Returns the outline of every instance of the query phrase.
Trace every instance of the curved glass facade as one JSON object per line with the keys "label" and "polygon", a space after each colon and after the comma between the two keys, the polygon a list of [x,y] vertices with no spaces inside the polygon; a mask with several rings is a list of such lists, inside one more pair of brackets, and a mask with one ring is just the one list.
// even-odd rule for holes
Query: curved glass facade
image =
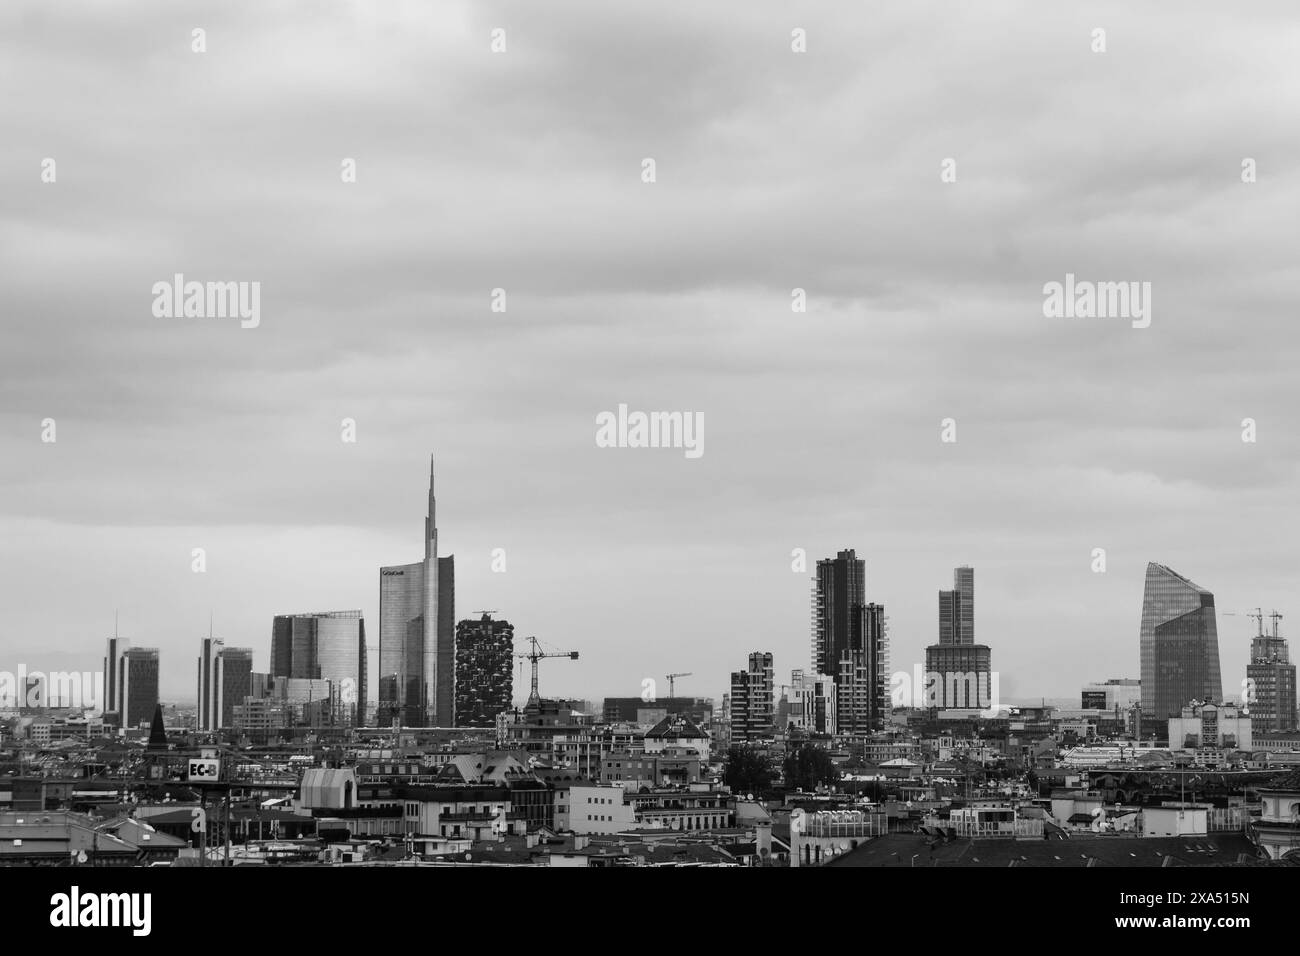
{"label": "curved glass facade", "polygon": [[1222,701],[1222,685],[1213,594],[1163,565],[1152,563],[1147,566],[1140,634],[1142,712],[1158,721],[1178,716],[1191,699],[1216,702]]}

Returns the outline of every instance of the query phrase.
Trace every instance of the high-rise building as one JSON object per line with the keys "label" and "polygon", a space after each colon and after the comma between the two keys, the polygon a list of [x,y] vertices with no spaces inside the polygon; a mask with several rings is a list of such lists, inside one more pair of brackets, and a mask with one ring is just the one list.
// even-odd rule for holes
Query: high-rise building
{"label": "high-rise building", "polygon": [[197,701],[196,730],[201,731],[216,731],[220,724],[220,694],[217,676],[217,659],[224,642],[210,635],[201,640],[201,649],[197,664]]}
{"label": "high-rise building", "polygon": [[939,642],[926,647],[926,673],[925,706],[947,709],[984,709],[991,705],[991,650],[988,645],[974,643],[974,568],[963,566],[954,569],[954,586],[952,590],[939,590],[938,595]]}
{"label": "high-rise building", "polygon": [[813,673],[830,675],[836,682],[851,681],[853,686],[840,686],[836,695],[836,723],[841,733],[863,733],[875,728],[889,712],[889,663],[887,619],[882,605],[866,602],[865,561],[857,558],[853,548],[839,551],[836,557],[818,561],[812,596]]}
{"label": "high-rise building", "polygon": [[431,457],[427,515],[425,523],[425,555],[422,562],[380,568],[380,630],[379,721],[386,724],[398,719],[404,726],[454,726],[455,650],[454,605],[454,557],[438,558],[433,468]]}
{"label": "high-rise building", "polygon": [[456,725],[463,727],[494,727],[498,713],[510,710],[512,705],[514,663],[513,626],[504,620],[493,620],[487,612],[478,620],[466,619],[458,623],[456,630],[455,715]]}
{"label": "high-rise building", "polygon": [[1171,717],[1180,717],[1184,707],[1194,701],[1222,702],[1222,686],[1213,594],[1165,566],[1152,562],[1147,567],[1140,631],[1141,701],[1143,715],[1159,723]]}
{"label": "high-rise building", "polygon": [[120,686],[121,690],[120,720],[123,727],[134,728],[151,721],[159,702],[159,651],[155,648],[127,648],[122,659]]}
{"label": "high-rise building", "polygon": [[104,703],[102,710],[106,721],[121,723],[123,704],[121,690],[124,654],[129,646],[129,640],[120,638],[116,635],[107,639],[107,647],[103,665]]}
{"label": "high-rise building", "polygon": [[973,567],[963,566],[954,570],[954,588],[950,591],[939,591],[939,645],[974,645],[973,614],[974,596]]}
{"label": "high-rise building", "polygon": [[1264,633],[1262,612],[1259,616],[1259,634],[1252,640],[1250,662],[1247,667],[1247,675],[1249,694],[1249,714],[1256,734],[1293,731],[1297,729],[1297,667],[1289,661],[1288,643],[1278,632],[1278,620],[1283,616],[1274,611],[1271,615],[1273,623],[1271,635]]}
{"label": "high-rise building", "polygon": [[271,654],[271,676],[289,679],[323,679],[331,681],[335,689],[334,698],[340,711],[335,715],[335,723],[341,725],[358,725],[364,722],[368,687],[364,619],[360,610],[277,615],[273,623]]}
{"label": "high-rise building", "polygon": [[234,727],[234,706],[243,704],[252,694],[253,651],[249,648],[222,648],[217,656],[216,679],[217,701],[215,709],[219,722],[216,729],[225,729]]}
{"label": "high-rise building", "polygon": [[754,652],[749,655],[748,670],[731,673],[730,714],[730,738],[733,743],[773,737],[775,712],[773,655],[769,652]]}
{"label": "high-rise building", "polygon": [[857,558],[853,548],[838,552],[836,558],[818,560],[813,588],[813,641],[812,658],[814,673],[835,674],[838,670],[838,663],[844,653],[861,645],[853,639],[860,624],[860,607],[865,604],[865,561]]}

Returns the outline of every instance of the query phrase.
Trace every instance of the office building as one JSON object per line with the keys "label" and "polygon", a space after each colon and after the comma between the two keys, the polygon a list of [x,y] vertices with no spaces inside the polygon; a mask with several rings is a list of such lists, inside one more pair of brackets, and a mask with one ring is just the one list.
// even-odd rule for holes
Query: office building
{"label": "office building", "polygon": [[120,686],[121,690],[120,719],[122,727],[135,728],[151,721],[159,702],[159,651],[155,648],[127,648],[122,657]]}
{"label": "office building", "polygon": [[363,724],[368,690],[364,620],[361,610],[278,615],[274,618],[271,651],[271,676],[292,679],[321,679],[330,681],[335,689],[335,701],[340,710],[335,716],[335,723],[342,726]]}
{"label": "office building", "polygon": [[249,648],[222,648],[216,658],[216,688],[218,696],[215,709],[219,722],[216,730],[234,727],[234,707],[243,703],[252,693],[252,681],[253,651]]}
{"label": "office building", "polygon": [[404,726],[454,726],[455,635],[454,630],[454,557],[438,558],[433,466],[431,457],[427,515],[425,522],[425,554],[422,562],[380,568],[380,629],[379,722],[386,725],[398,720]]}
{"label": "office building", "polygon": [[755,652],[750,654],[747,670],[731,673],[730,714],[730,741],[736,743],[773,737],[775,712],[773,655],[769,652]]}
{"label": "office building", "polygon": [[1223,700],[1214,600],[1213,594],[1165,566],[1152,562],[1147,567],[1140,631],[1141,700],[1143,715],[1159,722],[1179,715],[1192,700],[1215,702]]}
{"label": "office building", "polygon": [[1297,669],[1295,664],[1289,662],[1288,642],[1278,634],[1278,622],[1282,616],[1275,611],[1271,613],[1272,623],[1272,634],[1265,634],[1263,630],[1263,614],[1259,614],[1259,634],[1252,640],[1250,662],[1247,667],[1247,683],[1250,715],[1255,734],[1291,732],[1297,729]]}
{"label": "office building", "polygon": [[124,706],[120,689],[123,677],[123,659],[130,641],[120,638],[116,634],[107,640],[107,646],[103,664],[104,703],[102,711],[106,721],[120,723],[122,719],[122,711]]}
{"label": "office building", "polygon": [[196,730],[209,732],[218,730],[220,723],[220,694],[217,676],[217,659],[224,642],[210,636],[201,639],[201,649],[197,664],[197,695]]}
{"label": "office building", "polygon": [[1116,678],[1083,686],[1081,694],[1081,709],[1103,711],[1112,714],[1116,712],[1127,713],[1132,706],[1141,703],[1141,681],[1134,679],[1120,679]]}
{"label": "office building", "polygon": [[954,586],[952,590],[939,590],[938,595],[938,642],[926,647],[926,687],[923,697],[925,706],[943,709],[984,709],[991,705],[991,650],[988,645],[975,643],[974,624],[974,594],[973,567],[963,566],[954,569]]}

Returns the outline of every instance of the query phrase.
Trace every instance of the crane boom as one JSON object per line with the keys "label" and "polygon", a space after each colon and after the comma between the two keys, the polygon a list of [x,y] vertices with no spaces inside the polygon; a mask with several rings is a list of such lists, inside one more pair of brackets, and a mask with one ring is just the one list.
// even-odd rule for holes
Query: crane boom
{"label": "crane boom", "polygon": [[531,643],[533,649],[527,653],[516,655],[521,659],[528,659],[531,663],[531,685],[528,703],[533,705],[540,699],[538,662],[542,659],[551,658],[567,658],[576,661],[579,657],[579,652],[575,651],[553,652],[545,652],[540,650],[536,636],[529,636],[524,639]]}

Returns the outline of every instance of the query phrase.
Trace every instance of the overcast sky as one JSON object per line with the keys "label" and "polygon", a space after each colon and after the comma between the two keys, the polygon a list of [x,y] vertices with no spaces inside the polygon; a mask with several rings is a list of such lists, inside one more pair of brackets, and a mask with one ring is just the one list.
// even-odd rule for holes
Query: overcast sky
{"label": "overcast sky", "polygon": [[[0,595],[6,612],[0,666],[97,668],[117,608],[123,637],[162,650],[163,697],[193,699],[198,640],[208,627],[266,667],[274,613],[362,608],[377,646],[379,566],[420,560],[428,455],[437,455],[441,553],[456,555],[456,616],[487,608],[581,660],[542,662],[542,692],[591,698],[640,694],[642,678],[689,670],[677,691],[719,698],[751,649],[774,652],[779,683],[808,662],[812,562],[851,546],[866,560],[868,595],[889,610],[895,669],[910,670],[937,635],[937,595],[959,563],[976,568],[975,639],[990,644],[1003,696],[1075,696],[1084,681],[1135,676],[1145,563],[1161,561],[1217,594],[1225,689],[1243,678],[1252,621],[1222,612],[1275,607],[1299,627],[1297,469],[1300,111],[1295,4],[791,3],[5,3],[0,9],[0,315]],[[1152,321],[1044,318],[1042,286],[1070,272],[1082,279],[1152,283]],[[190,279],[261,282],[261,320],[155,318],[151,286],[180,272]],[[705,452],[596,447],[596,416],[619,407],[702,413]],[[792,288],[807,289],[808,312],[791,312]],[[807,550],[809,574],[790,570],[794,548]],[[941,419],[956,419],[957,442],[940,442]],[[357,442],[340,441],[341,419],[357,420]],[[507,312],[489,310],[492,289],[507,290]],[[793,29],[807,30],[807,53],[791,52]],[[41,442],[42,419],[56,419],[57,442]],[[1257,443],[1241,441],[1244,417],[1257,420]],[[505,29],[506,53],[490,52],[492,29]],[[506,549],[506,573],[491,572],[492,549]],[[957,182],[940,181],[943,159],[956,159]],[[206,29],[206,53],[191,52],[193,28]],[[357,182],[341,182],[343,159],[356,159]],[[1241,182],[1245,157],[1256,160],[1258,182]],[[191,572],[196,547],[207,550],[207,573]],[[43,159],[56,160],[57,182],[41,182]],[[1107,572],[1091,571],[1096,547],[1107,549]]]}

